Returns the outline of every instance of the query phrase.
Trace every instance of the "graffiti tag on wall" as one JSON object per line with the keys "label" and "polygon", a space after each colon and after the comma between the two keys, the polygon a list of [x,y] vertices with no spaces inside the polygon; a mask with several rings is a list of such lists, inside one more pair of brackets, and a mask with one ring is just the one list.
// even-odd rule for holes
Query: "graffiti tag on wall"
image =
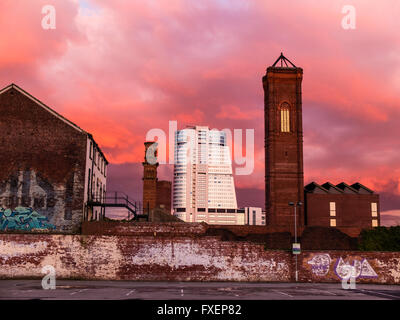
{"label": "graffiti tag on wall", "polygon": [[308,261],[308,264],[310,264],[312,268],[312,272],[318,276],[322,276],[326,275],[329,271],[330,264],[332,260],[329,254],[321,254],[319,255],[315,255],[312,259]]}
{"label": "graffiti tag on wall", "polygon": [[29,207],[35,210],[43,210],[47,211],[51,217],[56,202],[54,188],[49,182],[37,175],[34,170],[26,171],[21,170],[11,175],[6,181],[0,181],[0,207],[8,208],[23,207]]}
{"label": "graffiti tag on wall", "polygon": [[[337,261],[335,267],[335,272],[337,276],[341,279],[353,277],[356,278],[374,278],[378,277],[378,276],[366,259],[361,260],[363,261],[354,260],[352,265],[349,262],[345,263],[341,256]],[[353,266],[355,268],[350,268],[350,266]],[[352,273],[351,275],[348,273]]]}
{"label": "graffiti tag on wall", "polygon": [[[356,259],[353,260],[352,264],[344,261],[341,256],[336,262],[334,266],[334,271],[338,278],[343,279],[347,279],[351,277],[358,278],[375,278],[379,276],[377,274],[365,258],[360,261]],[[312,273],[318,276],[324,276],[328,274],[332,260],[329,254],[319,254],[314,256],[307,263],[311,265]]]}
{"label": "graffiti tag on wall", "polygon": [[6,231],[7,230],[27,230],[29,231],[37,229],[47,230],[51,229],[55,229],[55,226],[49,223],[47,217],[41,215],[35,211],[31,208],[22,207],[18,207],[13,210],[0,208],[0,230]]}

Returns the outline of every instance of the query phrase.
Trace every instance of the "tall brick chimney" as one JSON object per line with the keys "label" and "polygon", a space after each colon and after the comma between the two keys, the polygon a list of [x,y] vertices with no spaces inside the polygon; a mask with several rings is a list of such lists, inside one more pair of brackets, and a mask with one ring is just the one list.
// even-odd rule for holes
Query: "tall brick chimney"
{"label": "tall brick chimney", "polygon": [[281,54],[281,55],[272,66],[267,68],[266,74],[262,79],[265,96],[265,165],[266,209],[267,225],[285,227],[289,231],[294,232],[294,208],[288,205],[289,202],[303,202],[302,206],[297,208],[297,222],[298,226],[304,225],[304,201],[303,154],[302,107],[301,87],[303,72],[302,68],[297,67]]}
{"label": "tall brick chimney", "polygon": [[147,214],[156,207],[157,195],[157,169],[158,165],[157,158],[157,148],[158,144],[153,141],[149,141],[144,143],[145,147],[145,151],[144,162],[142,162],[144,170],[143,177],[143,213]]}

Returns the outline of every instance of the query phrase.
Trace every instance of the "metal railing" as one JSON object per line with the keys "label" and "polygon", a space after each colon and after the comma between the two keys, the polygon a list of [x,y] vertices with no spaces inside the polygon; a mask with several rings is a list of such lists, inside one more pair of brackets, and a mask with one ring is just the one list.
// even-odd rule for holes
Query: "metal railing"
{"label": "metal railing", "polygon": [[97,196],[91,197],[89,201],[88,200],[88,205],[95,207],[95,206],[106,207],[115,207],[124,208],[128,209],[128,220],[132,219],[131,214],[133,214],[134,220],[143,215],[142,211],[144,210],[141,207],[140,202],[135,201],[126,194],[127,193],[116,191],[106,192],[106,196]]}

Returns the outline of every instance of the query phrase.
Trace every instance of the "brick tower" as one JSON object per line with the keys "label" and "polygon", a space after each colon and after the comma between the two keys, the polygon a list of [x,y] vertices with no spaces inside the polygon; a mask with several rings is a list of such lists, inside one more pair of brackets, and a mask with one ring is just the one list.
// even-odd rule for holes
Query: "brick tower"
{"label": "brick tower", "polygon": [[[265,159],[266,205],[267,225],[272,226],[283,227],[288,231],[294,232],[294,208],[288,205],[289,202],[304,202],[303,161],[302,103],[301,88],[303,70],[291,63],[282,53],[272,66],[267,68],[266,74],[262,79],[265,96]],[[297,226],[304,226],[304,204],[297,208]]]}
{"label": "brick tower", "polygon": [[157,169],[158,165],[157,158],[157,143],[153,141],[151,142],[145,142],[145,155],[143,165],[144,169],[143,180],[143,213],[147,214],[156,207],[157,195]]}

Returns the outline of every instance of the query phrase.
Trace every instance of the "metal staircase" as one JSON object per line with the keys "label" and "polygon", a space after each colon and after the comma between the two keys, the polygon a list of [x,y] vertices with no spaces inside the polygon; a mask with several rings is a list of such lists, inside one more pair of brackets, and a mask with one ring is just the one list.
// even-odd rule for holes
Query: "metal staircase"
{"label": "metal staircase", "polygon": [[137,205],[136,201],[129,200],[129,196],[122,192],[107,192],[105,197],[95,197],[88,201],[88,206],[95,207],[100,207],[105,208],[109,207],[114,208],[126,208],[128,211],[128,220],[130,220],[133,214],[133,220],[137,220],[141,219],[148,220],[148,215],[144,214],[140,214],[140,210]]}

